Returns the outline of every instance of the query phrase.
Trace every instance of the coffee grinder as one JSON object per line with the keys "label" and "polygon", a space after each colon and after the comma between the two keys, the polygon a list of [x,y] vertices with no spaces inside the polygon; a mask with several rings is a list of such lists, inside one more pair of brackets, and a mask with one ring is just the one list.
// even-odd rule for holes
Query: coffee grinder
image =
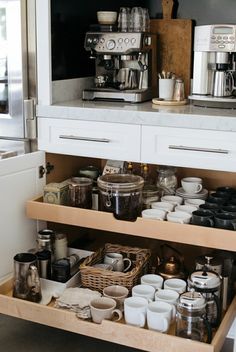
{"label": "coffee grinder", "polygon": [[236,108],[236,98],[235,94],[236,76],[236,25],[221,24],[217,25],[207,25],[195,27],[194,52],[193,86],[192,93],[188,98],[192,101],[194,105],[203,106],[223,108]]}
{"label": "coffee grinder", "polygon": [[135,103],[150,100],[153,96],[153,92],[155,95],[157,81],[155,59],[156,61],[156,36],[148,33],[140,32],[86,32],[85,43],[85,50],[90,51],[90,58],[95,60],[95,71],[94,88],[83,90],[83,100],[107,100],[128,102]]}

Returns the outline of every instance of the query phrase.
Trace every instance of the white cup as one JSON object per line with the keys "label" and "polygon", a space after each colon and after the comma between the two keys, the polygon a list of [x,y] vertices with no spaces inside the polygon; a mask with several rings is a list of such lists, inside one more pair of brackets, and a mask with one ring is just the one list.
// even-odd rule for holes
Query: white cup
{"label": "white cup", "polygon": [[170,223],[171,222],[182,224],[189,224],[191,219],[192,215],[186,212],[180,211],[175,211],[167,214],[167,219]]}
{"label": "white cup", "polygon": [[152,219],[159,220],[163,221],[166,217],[166,213],[167,213],[165,210],[161,209],[146,209],[142,211],[142,216],[143,218],[147,218]]}
{"label": "white cup", "polygon": [[159,202],[155,202],[151,203],[151,208],[154,209],[158,209],[166,211],[166,212],[170,212],[174,210],[174,205],[168,202],[161,201]]}
{"label": "white cup", "polygon": [[[104,264],[107,264],[112,265],[114,271],[123,272],[124,272],[128,271],[132,264],[132,261],[128,258],[123,258],[123,255],[120,253],[110,252],[112,253],[106,253],[104,257]],[[125,266],[126,261],[128,263],[126,267]]]}
{"label": "white cup", "polygon": [[155,288],[153,286],[145,284],[139,284],[141,285],[137,285],[132,288],[132,296],[135,297],[140,297],[144,298],[149,302],[154,300],[155,292]]}
{"label": "white cup", "polygon": [[172,305],[168,303],[160,301],[156,301],[149,304],[147,310],[147,321],[148,329],[157,331],[162,332],[167,332],[169,328],[171,320],[172,314]]}
{"label": "white cup", "polygon": [[144,327],[144,326],[146,322],[146,317],[148,302],[145,298],[141,297],[129,297],[124,300],[124,315],[126,324],[132,325],[140,327]]}
{"label": "white cup", "polygon": [[176,307],[179,296],[179,295],[176,291],[167,289],[161,289],[155,292],[155,301],[162,301],[171,304],[172,308],[172,321],[175,320],[176,314]]}
{"label": "white cup", "polygon": [[187,286],[185,281],[181,279],[173,278],[172,278],[164,281],[164,289],[173,290],[177,292],[179,294],[181,294],[186,291],[186,286]]}
{"label": "white cup", "polygon": [[205,204],[205,200],[200,199],[196,198],[197,199],[192,199],[188,198],[190,199],[185,199],[184,203],[186,204],[184,205],[189,205],[199,208],[199,207],[201,204]]}
{"label": "white cup", "polygon": [[181,180],[181,183],[182,187],[186,193],[193,194],[201,192],[202,188],[202,179],[197,177],[186,177]]}
{"label": "white cup", "polygon": [[121,310],[122,312],[124,309],[124,301],[127,296],[128,296],[129,292],[129,291],[126,287],[119,285],[110,285],[112,286],[108,286],[103,289],[103,295],[106,297],[114,299],[116,302],[117,303],[116,308]]}
{"label": "white cup", "polygon": [[168,100],[172,100],[173,98],[173,94],[174,90],[175,80],[173,79],[159,79],[159,98],[161,99]]}
{"label": "white cup", "polygon": [[155,274],[146,274],[141,277],[141,284],[145,285],[149,285],[153,287],[155,290],[160,289],[161,289],[163,285],[163,281],[164,281],[162,276]]}
{"label": "white cup", "polygon": [[174,206],[181,205],[183,202],[183,198],[179,196],[166,195],[162,197],[161,196],[161,201],[167,202],[173,204]]}
{"label": "white cup", "polygon": [[116,301],[113,299],[105,297],[98,297],[100,298],[93,299],[90,303],[91,314],[93,322],[100,324],[104,319],[108,320],[112,320],[113,316],[117,315],[117,318],[114,320],[117,321],[121,319],[123,315],[121,311],[119,309],[115,309],[116,307]]}
{"label": "white cup", "polygon": [[189,205],[178,205],[177,207],[176,205],[175,211],[189,213],[187,214],[192,214],[192,212],[198,210],[198,207],[193,206]]}

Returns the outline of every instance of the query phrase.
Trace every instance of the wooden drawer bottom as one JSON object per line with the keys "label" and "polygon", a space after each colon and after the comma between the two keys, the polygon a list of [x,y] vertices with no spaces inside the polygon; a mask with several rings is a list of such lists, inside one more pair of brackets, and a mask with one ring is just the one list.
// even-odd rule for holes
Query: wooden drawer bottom
{"label": "wooden drawer bottom", "polygon": [[100,324],[96,324],[88,321],[81,320],[76,317],[75,313],[60,309],[54,308],[53,304],[46,306],[18,299],[12,297],[12,279],[1,284],[0,289],[0,313],[46,325],[84,335],[143,350],[153,352],[170,352],[174,351],[189,352],[220,352],[222,345],[230,327],[236,315],[236,296],[226,313],[223,320],[214,337],[211,344],[202,343],[181,338],[168,334],[164,334],[148,330],[144,328],[139,328],[116,322],[104,321]]}

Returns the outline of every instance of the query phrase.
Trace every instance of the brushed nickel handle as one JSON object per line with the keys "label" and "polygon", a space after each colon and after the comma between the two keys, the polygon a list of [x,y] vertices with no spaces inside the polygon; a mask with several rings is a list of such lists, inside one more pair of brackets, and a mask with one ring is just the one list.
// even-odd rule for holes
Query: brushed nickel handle
{"label": "brushed nickel handle", "polygon": [[59,138],[62,139],[74,140],[83,141],[97,142],[102,143],[109,143],[110,141],[109,139],[103,138],[84,137],[71,135],[59,135]]}
{"label": "brushed nickel handle", "polygon": [[182,150],[198,152],[216,153],[217,154],[229,154],[229,150],[219,149],[209,148],[191,147],[179,145],[169,145],[169,147],[168,148],[172,150]]}

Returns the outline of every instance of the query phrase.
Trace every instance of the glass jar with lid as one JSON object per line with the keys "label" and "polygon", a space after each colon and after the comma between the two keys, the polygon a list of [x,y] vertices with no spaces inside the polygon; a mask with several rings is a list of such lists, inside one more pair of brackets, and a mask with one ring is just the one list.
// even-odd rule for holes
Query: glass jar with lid
{"label": "glass jar with lid", "polygon": [[174,195],[177,187],[177,181],[176,172],[176,168],[168,166],[161,166],[161,167],[157,169],[158,176],[157,179],[157,188],[158,186],[160,192],[160,196],[167,195]]}

